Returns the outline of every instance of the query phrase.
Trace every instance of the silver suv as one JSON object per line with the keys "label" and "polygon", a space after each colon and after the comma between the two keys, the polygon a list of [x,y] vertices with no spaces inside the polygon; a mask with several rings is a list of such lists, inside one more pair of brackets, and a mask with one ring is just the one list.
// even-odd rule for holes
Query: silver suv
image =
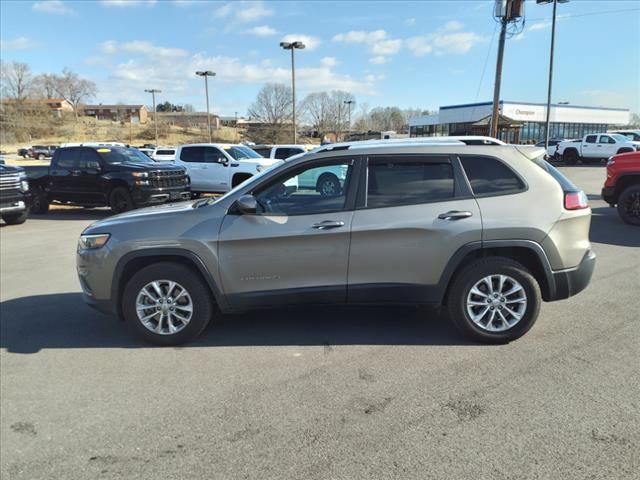
{"label": "silver suv", "polygon": [[[446,306],[453,323],[465,334],[481,342],[498,343],[514,340],[532,328],[542,302],[563,299],[582,291],[589,283],[596,261],[588,239],[591,215],[585,194],[543,159],[543,148],[497,145],[495,141],[446,138],[435,141],[365,142],[325,146],[256,175],[222,197],[154,207],[111,217],[89,226],[78,239],[77,268],[85,299],[93,306],[123,318],[146,340],[160,345],[175,345],[191,340],[201,333],[215,312],[229,313],[290,304],[427,304]],[[342,172],[334,190],[328,192],[302,180]]]}

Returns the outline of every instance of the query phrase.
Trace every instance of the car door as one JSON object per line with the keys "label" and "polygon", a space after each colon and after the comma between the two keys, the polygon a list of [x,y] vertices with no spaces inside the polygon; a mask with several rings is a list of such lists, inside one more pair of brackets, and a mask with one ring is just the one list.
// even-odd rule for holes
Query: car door
{"label": "car door", "polygon": [[[289,169],[277,177],[257,186],[252,192],[259,205],[257,214],[242,215],[231,212],[224,218],[219,237],[219,263],[223,289],[236,309],[284,303],[345,303],[350,235],[350,228],[355,200],[358,160],[353,157],[343,157],[329,160],[325,159]],[[326,171],[341,165],[348,171],[342,188],[331,195],[323,195],[314,189],[299,188],[297,179],[311,170]]]}
{"label": "car door", "polygon": [[589,158],[598,158],[598,152],[597,135],[587,135],[582,145],[582,157]]}
{"label": "car door", "polygon": [[202,164],[202,174],[207,186],[207,191],[214,192],[225,192],[230,190],[230,161],[227,157],[219,148],[211,146],[204,146],[204,160]]}
{"label": "car door", "polygon": [[63,201],[74,201],[74,185],[79,166],[79,162],[81,151],[80,147],[61,148],[57,153],[51,164],[49,172],[49,190],[51,191],[53,199]]}
{"label": "car door", "polygon": [[74,186],[73,184],[74,196],[78,203],[99,204],[103,204],[106,202],[105,193],[103,190],[102,167],[102,162],[97,152],[93,148],[84,147],[80,149],[77,168],[74,174]]}
{"label": "car door", "polygon": [[479,207],[462,178],[461,169],[449,155],[383,155],[368,157],[365,193],[353,218],[348,277],[348,303],[397,303],[406,302],[429,303],[438,300],[438,284],[449,261],[460,248],[469,243],[481,241],[482,223]]}
{"label": "car door", "polygon": [[608,135],[600,135],[598,141],[597,148],[600,158],[607,158],[615,154],[617,146],[615,139]]}

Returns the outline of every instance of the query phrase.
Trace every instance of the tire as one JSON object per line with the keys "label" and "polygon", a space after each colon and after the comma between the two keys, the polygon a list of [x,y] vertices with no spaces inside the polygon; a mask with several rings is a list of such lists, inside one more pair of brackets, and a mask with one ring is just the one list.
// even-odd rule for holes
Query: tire
{"label": "tire", "polygon": [[25,223],[28,217],[29,211],[25,209],[24,211],[16,214],[10,214],[2,215],[2,219],[9,225],[16,225]]}
{"label": "tire", "polygon": [[341,194],[341,186],[339,181],[336,175],[329,173],[323,173],[319,178],[316,184],[316,191],[320,193],[322,197],[323,196],[335,196]]}
{"label": "tire", "polygon": [[[150,343],[163,346],[179,345],[195,339],[207,326],[213,313],[213,305],[211,293],[198,274],[185,265],[169,262],[160,262],[146,267],[135,274],[126,285],[122,299],[122,310],[125,320],[138,336]],[[183,307],[191,306],[191,318],[188,314],[188,310],[182,309],[175,303],[168,304],[167,300],[173,300],[172,296],[183,290],[187,292],[179,301]],[[162,306],[155,302],[159,296],[151,284],[156,281],[161,292],[167,295]],[[176,286],[168,292],[169,282],[175,282]],[[174,333],[170,333],[170,324],[179,329]],[[187,322],[181,321],[178,315],[188,318]],[[146,321],[148,326],[142,323],[145,316],[151,316]],[[150,288],[148,295],[142,292],[145,288]],[[140,318],[138,314],[138,306],[142,307]],[[160,327],[162,334],[152,330]],[[144,305],[153,305],[147,310]],[[153,308],[159,309],[154,315]]]}
{"label": "tire", "polygon": [[617,205],[619,215],[625,223],[636,226],[640,226],[640,184],[636,184],[628,187],[622,192],[618,198]]}
{"label": "tire", "polygon": [[46,214],[49,210],[50,205],[48,197],[46,193],[42,189],[38,189],[34,191],[32,198],[32,202],[30,210],[32,213],[41,214]]}
{"label": "tire", "polygon": [[[510,342],[524,335],[533,325],[538,317],[541,301],[541,292],[537,281],[525,267],[516,261],[503,257],[488,257],[474,261],[457,274],[450,286],[447,307],[451,321],[462,334],[476,341],[492,344],[500,344]],[[484,282],[487,277],[491,279],[492,289],[499,290],[497,298],[490,294],[489,284]],[[518,286],[522,289],[508,295],[508,291]],[[484,304],[486,298],[491,304],[486,311]],[[502,289],[498,289],[500,278],[504,279]],[[481,294],[471,293],[473,288]],[[475,322],[472,316],[473,312],[477,315]]]}
{"label": "tire", "polygon": [[38,160],[43,160],[45,159],[45,155],[43,154],[38,154],[37,157]]}
{"label": "tire", "polygon": [[578,162],[579,158],[578,153],[574,150],[569,150],[563,154],[563,159],[566,164],[570,165],[574,165]]}
{"label": "tire", "polygon": [[136,208],[135,204],[128,190],[124,187],[116,187],[110,192],[109,199],[109,205],[112,211],[116,214],[126,212],[132,210]]}

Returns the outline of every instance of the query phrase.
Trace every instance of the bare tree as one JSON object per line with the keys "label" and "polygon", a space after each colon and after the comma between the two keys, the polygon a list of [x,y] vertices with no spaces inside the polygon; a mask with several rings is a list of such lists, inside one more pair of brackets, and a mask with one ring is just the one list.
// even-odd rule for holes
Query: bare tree
{"label": "bare tree", "polygon": [[58,78],[55,74],[42,74],[34,77],[32,88],[34,95],[48,99],[54,98],[56,94],[56,89]]}
{"label": "bare tree", "polygon": [[248,112],[249,117],[262,123],[263,127],[253,129],[249,134],[255,141],[262,142],[278,142],[283,141],[288,132],[288,128],[292,119],[292,96],[290,88],[282,84],[272,83],[268,83],[260,90],[254,103],[249,107]]}
{"label": "bare tree", "polygon": [[302,109],[306,115],[307,119],[319,134],[334,133],[338,135],[347,127],[348,119],[348,106],[345,102],[355,100],[352,94],[344,91],[336,90],[337,91],[313,93],[306,96],[302,104]]}
{"label": "bare tree", "polygon": [[80,78],[77,74],[65,68],[61,76],[57,77],[56,84],[56,94],[72,105],[76,121],[78,120],[78,111],[81,104],[91,98],[95,97],[97,90],[96,84],[92,81]]}
{"label": "bare tree", "polygon": [[0,64],[0,74],[2,90],[2,95],[19,102],[23,101],[30,95],[33,79],[30,67],[26,63],[14,61],[13,62]]}

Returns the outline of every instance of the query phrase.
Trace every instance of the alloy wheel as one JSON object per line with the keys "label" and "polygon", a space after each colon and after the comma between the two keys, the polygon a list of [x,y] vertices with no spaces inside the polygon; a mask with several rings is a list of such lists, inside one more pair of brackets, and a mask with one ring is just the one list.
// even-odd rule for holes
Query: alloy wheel
{"label": "alloy wheel", "polygon": [[523,318],[527,307],[527,297],[524,287],[515,279],[506,275],[497,274],[484,277],[473,285],[467,296],[466,303],[466,311],[474,324],[484,330],[491,332],[503,332],[512,328]]}
{"label": "alloy wheel", "polygon": [[173,335],[183,330],[189,323],[193,315],[193,303],[189,292],[179,283],[169,280],[157,280],[147,283],[139,292],[136,299],[136,312],[138,320],[151,332],[161,335]]}

